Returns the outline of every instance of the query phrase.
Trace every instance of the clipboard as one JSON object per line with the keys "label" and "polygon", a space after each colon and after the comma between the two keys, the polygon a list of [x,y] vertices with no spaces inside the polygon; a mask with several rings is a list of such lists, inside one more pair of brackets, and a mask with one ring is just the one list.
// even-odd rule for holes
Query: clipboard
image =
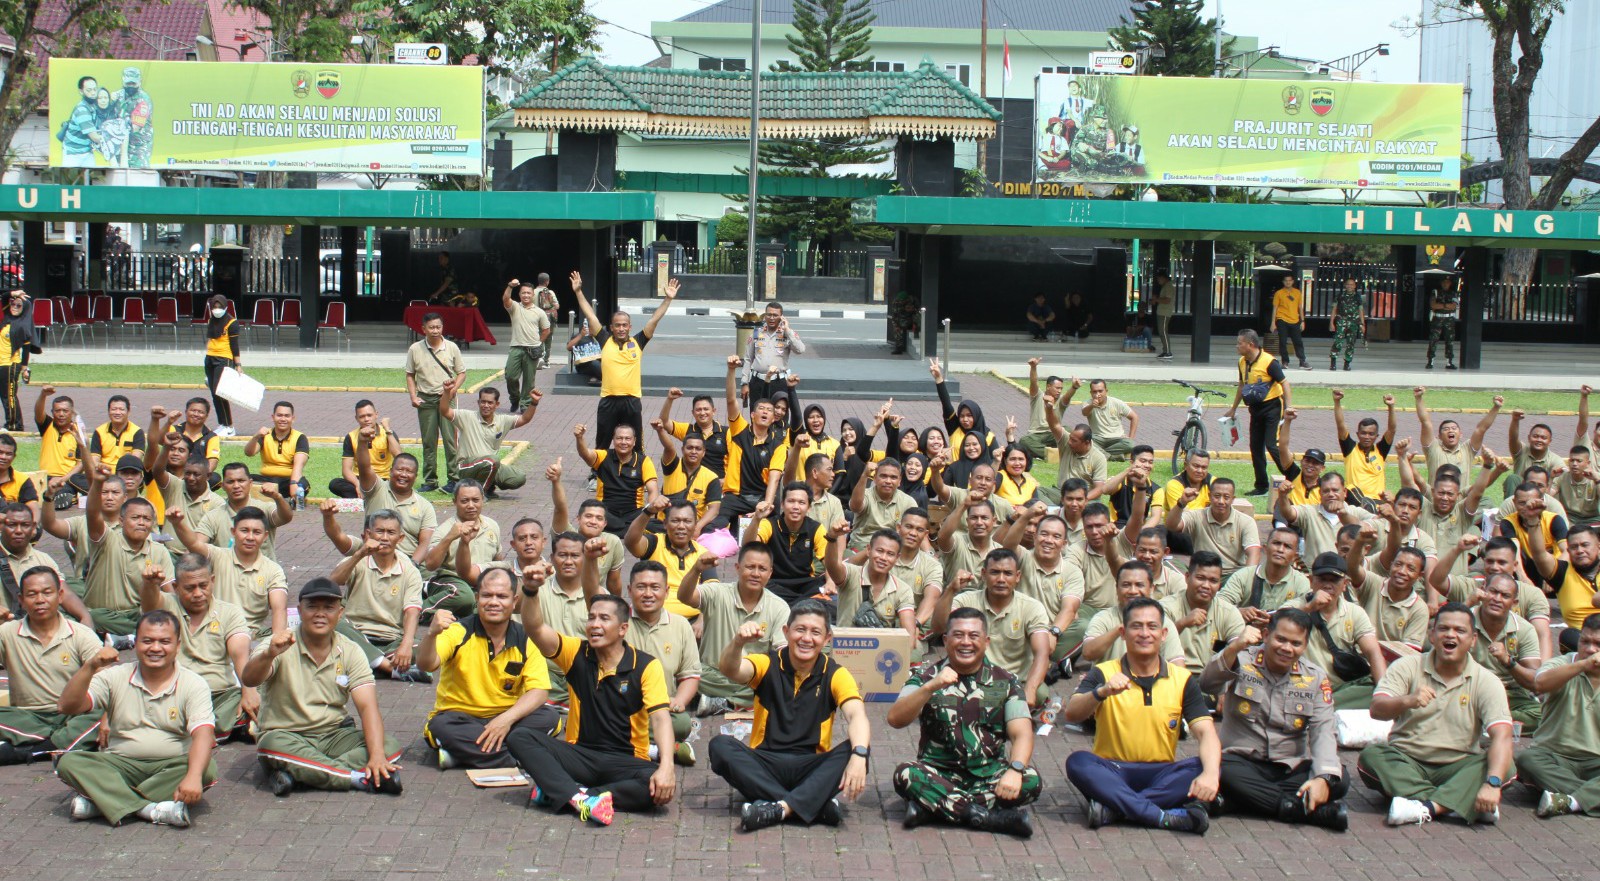
{"label": "clipboard", "polygon": [[501,788],[527,786],[531,784],[531,780],[517,767],[491,769],[469,769],[465,773],[474,786],[481,788]]}

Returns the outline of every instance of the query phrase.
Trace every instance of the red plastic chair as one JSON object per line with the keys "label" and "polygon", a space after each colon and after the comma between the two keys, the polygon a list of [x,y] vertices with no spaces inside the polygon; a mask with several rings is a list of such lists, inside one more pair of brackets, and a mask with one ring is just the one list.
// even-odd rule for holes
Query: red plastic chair
{"label": "red plastic chair", "polygon": [[346,332],[346,304],[341,301],[331,301],[327,307],[325,320],[319,323],[317,330],[317,345],[320,349],[321,334],[325,329],[337,333],[341,344],[348,350],[348,336]]}
{"label": "red plastic chair", "polygon": [[162,297],[157,300],[155,316],[149,323],[152,328],[170,327],[174,333],[174,351],[176,351],[179,343],[179,308],[177,299],[173,297]]}
{"label": "red plastic chair", "polygon": [[298,298],[287,298],[282,303],[280,313],[274,331],[273,339],[274,351],[278,346],[278,331],[287,327],[294,333],[298,333],[298,328],[301,322],[302,311],[301,302]]}
{"label": "red plastic chair", "polygon": [[271,332],[275,331],[277,306],[276,300],[269,298],[261,298],[255,301],[251,320],[244,325],[251,341],[254,339],[253,334],[256,329],[260,329]]}
{"label": "red plastic chair", "polygon": [[48,298],[39,298],[34,300],[33,321],[36,330],[47,333],[52,333],[58,329],[54,317],[56,309],[55,304]]}
{"label": "red plastic chair", "polygon": [[84,343],[83,331],[91,324],[85,311],[79,309],[73,301],[83,298],[77,297],[70,299],[63,297],[54,298],[61,328],[63,343],[67,334],[73,331],[77,331],[80,344]]}
{"label": "red plastic chair", "polygon": [[148,343],[146,332],[148,327],[144,300],[137,296],[129,296],[123,300],[123,311],[122,328],[125,332],[137,329]]}
{"label": "red plastic chair", "polygon": [[111,324],[114,319],[114,303],[111,296],[103,294],[91,296],[90,309],[91,332],[94,332],[97,328],[106,332],[107,345],[109,346]]}

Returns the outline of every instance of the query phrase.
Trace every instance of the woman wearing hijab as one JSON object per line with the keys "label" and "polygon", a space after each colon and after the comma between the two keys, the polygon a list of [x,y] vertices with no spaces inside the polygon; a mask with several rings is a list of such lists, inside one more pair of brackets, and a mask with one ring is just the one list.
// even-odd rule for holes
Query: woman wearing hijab
{"label": "woman wearing hijab", "polygon": [[31,370],[29,364],[30,356],[41,351],[36,341],[36,332],[31,318],[28,295],[19,289],[8,292],[0,332],[0,383],[3,387],[4,424],[7,431],[16,432],[25,431],[23,411],[18,398],[18,386],[28,381]]}
{"label": "woman wearing hijab", "polygon": [[204,365],[207,384],[210,389],[218,426],[215,433],[224,437],[233,435],[231,404],[216,393],[225,367],[239,370],[242,363],[239,339],[239,327],[235,318],[228,313],[228,301],[224,296],[214,295],[207,302],[208,316]]}
{"label": "woman wearing hijab", "polygon": [[1037,480],[1030,473],[1033,458],[1020,445],[1013,443],[1006,448],[1002,460],[1003,464],[994,493],[1000,498],[1010,503],[1015,508],[1020,508],[1034,501],[1038,496],[1040,486]]}
{"label": "woman wearing hijab", "polygon": [[965,434],[975,434],[983,443],[984,449],[992,454],[999,451],[1001,447],[992,431],[987,427],[981,406],[971,399],[963,399],[958,406],[952,404],[942,371],[936,360],[930,359],[930,372],[935,381],[942,408],[949,443],[952,448],[960,449]]}
{"label": "woman wearing hijab", "polygon": [[926,509],[929,503],[928,476],[928,458],[918,451],[905,456],[902,461],[902,482],[899,490],[910,496],[916,502],[917,506]]}

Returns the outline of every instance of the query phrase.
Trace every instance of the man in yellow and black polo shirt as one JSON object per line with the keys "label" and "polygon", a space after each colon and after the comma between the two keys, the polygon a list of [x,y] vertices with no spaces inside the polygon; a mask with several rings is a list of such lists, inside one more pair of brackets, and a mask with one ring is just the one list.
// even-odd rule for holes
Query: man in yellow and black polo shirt
{"label": "man in yellow and black polo shirt", "polygon": [[363,399],[356,402],[354,412],[358,426],[343,438],[341,457],[341,476],[330,481],[328,487],[330,493],[341,498],[359,498],[361,481],[356,460],[356,449],[362,429],[372,428],[368,449],[370,468],[378,480],[389,481],[394,458],[402,452],[399,437],[391,430],[386,419],[380,420],[375,404],[371,400]]}
{"label": "man in yellow and black polo shirt", "polygon": [[[1126,653],[1121,659],[1102,662],[1089,670],[1065,708],[1065,717],[1070,723],[1096,718],[1096,732],[1092,751],[1074,751],[1065,763],[1068,778],[1088,800],[1089,827],[1094,828],[1125,819],[1143,826],[1204,834],[1210,825],[1206,806],[1218,793],[1221,746],[1196,676],[1183,666],[1168,664],[1159,654],[1168,626],[1161,603],[1147,597],[1132,599],[1122,610]],[[1200,756],[1174,761],[1180,728],[1186,723],[1199,742]]]}
{"label": "man in yellow and black polo shirt", "polygon": [[1233,419],[1241,402],[1246,404],[1250,417],[1250,446],[1254,475],[1253,489],[1246,495],[1265,495],[1269,489],[1267,470],[1268,454],[1275,461],[1278,457],[1278,428],[1283,412],[1291,406],[1289,383],[1281,363],[1262,348],[1260,336],[1252,329],[1246,328],[1238,331],[1236,349],[1239,355],[1238,368],[1239,379],[1235,396],[1226,416]]}
{"label": "man in yellow and black polo shirt", "polygon": [[[127,397],[119,394],[111,397],[108,402],[108,421],[98,426],[88,438],[88,465],[92,467],[103,464],[114,468],[126,455],[136,455],[142,458],[146,449],[147,439],[144,431],[129,421],[130,403]],[[87,479],[81,471],[69,479],[68,484],[80,494],[87,493]]]}
{"label": "man in yellow and black polo shirt", "polygon": [[48,385],[40,388],[34,411],[35,420],[40,436],[39,468],[47,474],[49,494],[55,498],[58,511],[72,505],[75,493],[64,492],[68,479],[81,472],[83,453],[74,429],[76,414],[73,399],[64,395],[52,397],[57,389]]}
{"label": "man in yellow and black polo shirt", "polygon": [[309,441],[304,434],[294,428],[295,407],[287,401],[279,401],[273,406],[271,427],[263,427],[247,441],[244,452],[247,457],[261,456],[260,472],[252,478],[276,483],[280,493],[296,507],[302,507],[309,485],[303,476],[310,453]]}
{"label": "man in yellow and black polo shirt", "polygon": [[661,662],[625,643],[631,613],[623,597],[603,593],[588,600],[587,640],[561,634],[544,621],[538,595],[553,569],[542,561],[523,571],[521,610],[522,624],[544,656],[565,672],[570,709],[563,742],[549,734],[520,728],[512,731],[505,742],[511,754],[534,781],[529,804],[558,809],[570,805],[581,819],[609,826],[616,810],[643,813],[671,802],[676,786],[673,750],[661,749],[656,765],[648,760],[650,739],[662,744],[674,743],[667,690]]}
{"label": "man in yellow and black polo shirt", "polygon": [[1380,437],[1378,422],[1370,417],[1361,419],[1353,436],[1346,427],[1343,405],[1343,389],[1332,389],[1333,415],[1344,466],[1345,480],[1348,486],[1358,490],[1369,499],[1375,500],[1385,491],[1387,458],[1392,448],[1397,427],[1393,395],[1384,395],[1384,402],[1387,408],[1387,427]]}
{"label": "man in yellow and black polo shirt", "polygon": [[[749,799],[741,808],[741,827],[747,832],[777,824],[793,816],[808,825],[816,821],[834,827],[842,820],[837,794],[853,800],[864,788],[870,748],[870,728],[854,676],[822,651],[831,639],[828,608],[817,600],[803,600],[793,606],[785,629],[786,647],[746,656],[744,646],[763,638],[762,624],[746,621],[722,651],[717,667],[731,680],[751,687],[755,693],[754,721],[749,746],[729,735],[717,735],[709,744],[711,768]],[[846,720],[848,738],[833,745],[833,719],[836,712]]]}
{"label": "man in yellow and black polo shirt", "polygon": [[785,429],[775,423],[776,411],[771,400],[753,401],[748,421],[742,414],[735,386],[735,375],[742,361],[736,356],[729,356],[725,381],[725,399],[728,417],[727,440],[727,459],[720,516],[727,520],[730,530],[737,534],[739,530],[738,517],[752,513],[761,501],[772,502],[787,460],[788,449]]}
{"label": "man in yellow and black polo shirt", "polygon": [[642,354],[661,320],[670,308],[679,290],[679,281],[673,278],[664,287],[662,300],[641,332],[631,335],[631,316],[619,309],[611,315],[609,323],[601,323],[583,293],[581,275],[574,270],[569,277],[576,301],[593,337],[601,346],[601,396],[596,413],[596,444],[601,450],[610,446],[614,429],[621,424],[632,425],[635,439],[642,437]]}
{"label": "man in yellow and black polo shirt", "polygon": [[485,569],[478,582],[478,612],[457,622],[448,610],[438,611],[417,651],[417,665],[426,672],[440,671],[435,703],[423,730],[429,745],[437,749],[440,768],[503,768],[510,759],[504,743],[513,730],[548,732],[560,721],[559,711],[545,704],[550,684],[545,660],[520,624],[512,618],[516,605],[513,573],[505,568]]}

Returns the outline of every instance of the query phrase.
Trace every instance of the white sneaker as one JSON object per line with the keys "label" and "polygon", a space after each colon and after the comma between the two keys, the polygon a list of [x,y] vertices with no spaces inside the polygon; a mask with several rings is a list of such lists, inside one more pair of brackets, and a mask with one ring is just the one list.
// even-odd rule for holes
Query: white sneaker
{"label": "white sneaker", "polygon": [[1486,825],[1497,825],[1500,815],[1498,805],[1492,812],[1485,814],[1481,814],[1477,817],[1476,822]]}
{"label": "white sneaker", "polygon": [[167,825],[179,828],[189,827],[190,822],[186,804],[176,801],[163,801],[151,805],[148,818],[151,823],[158,825]]}
{"label": "white sneaker", "polygon": [[1418,825],[1433,821],[1433,816],[1426,803],[1418,800],[1396,797],[1392,801],[1385,822],[1390,826]]}
{"label": "white sneaker", "polygon": [[454,756],[445,749],[441,748],[438,751],[438,766],[440,770],[448,770],[456,768],[458,764]]}
{"label": "white sneaker", "polygon": [[228,437],[235,436],[236,433],[234,427],[223,425],[225,426],[218,426],[214,431],[215,434],[220,437]]}
{"label": "white sneaker", "polygon": [[71,799],[70,815],[73,820],[87,820],[103,816],[102,812],[92,800],[82,795],[76,795]]}

